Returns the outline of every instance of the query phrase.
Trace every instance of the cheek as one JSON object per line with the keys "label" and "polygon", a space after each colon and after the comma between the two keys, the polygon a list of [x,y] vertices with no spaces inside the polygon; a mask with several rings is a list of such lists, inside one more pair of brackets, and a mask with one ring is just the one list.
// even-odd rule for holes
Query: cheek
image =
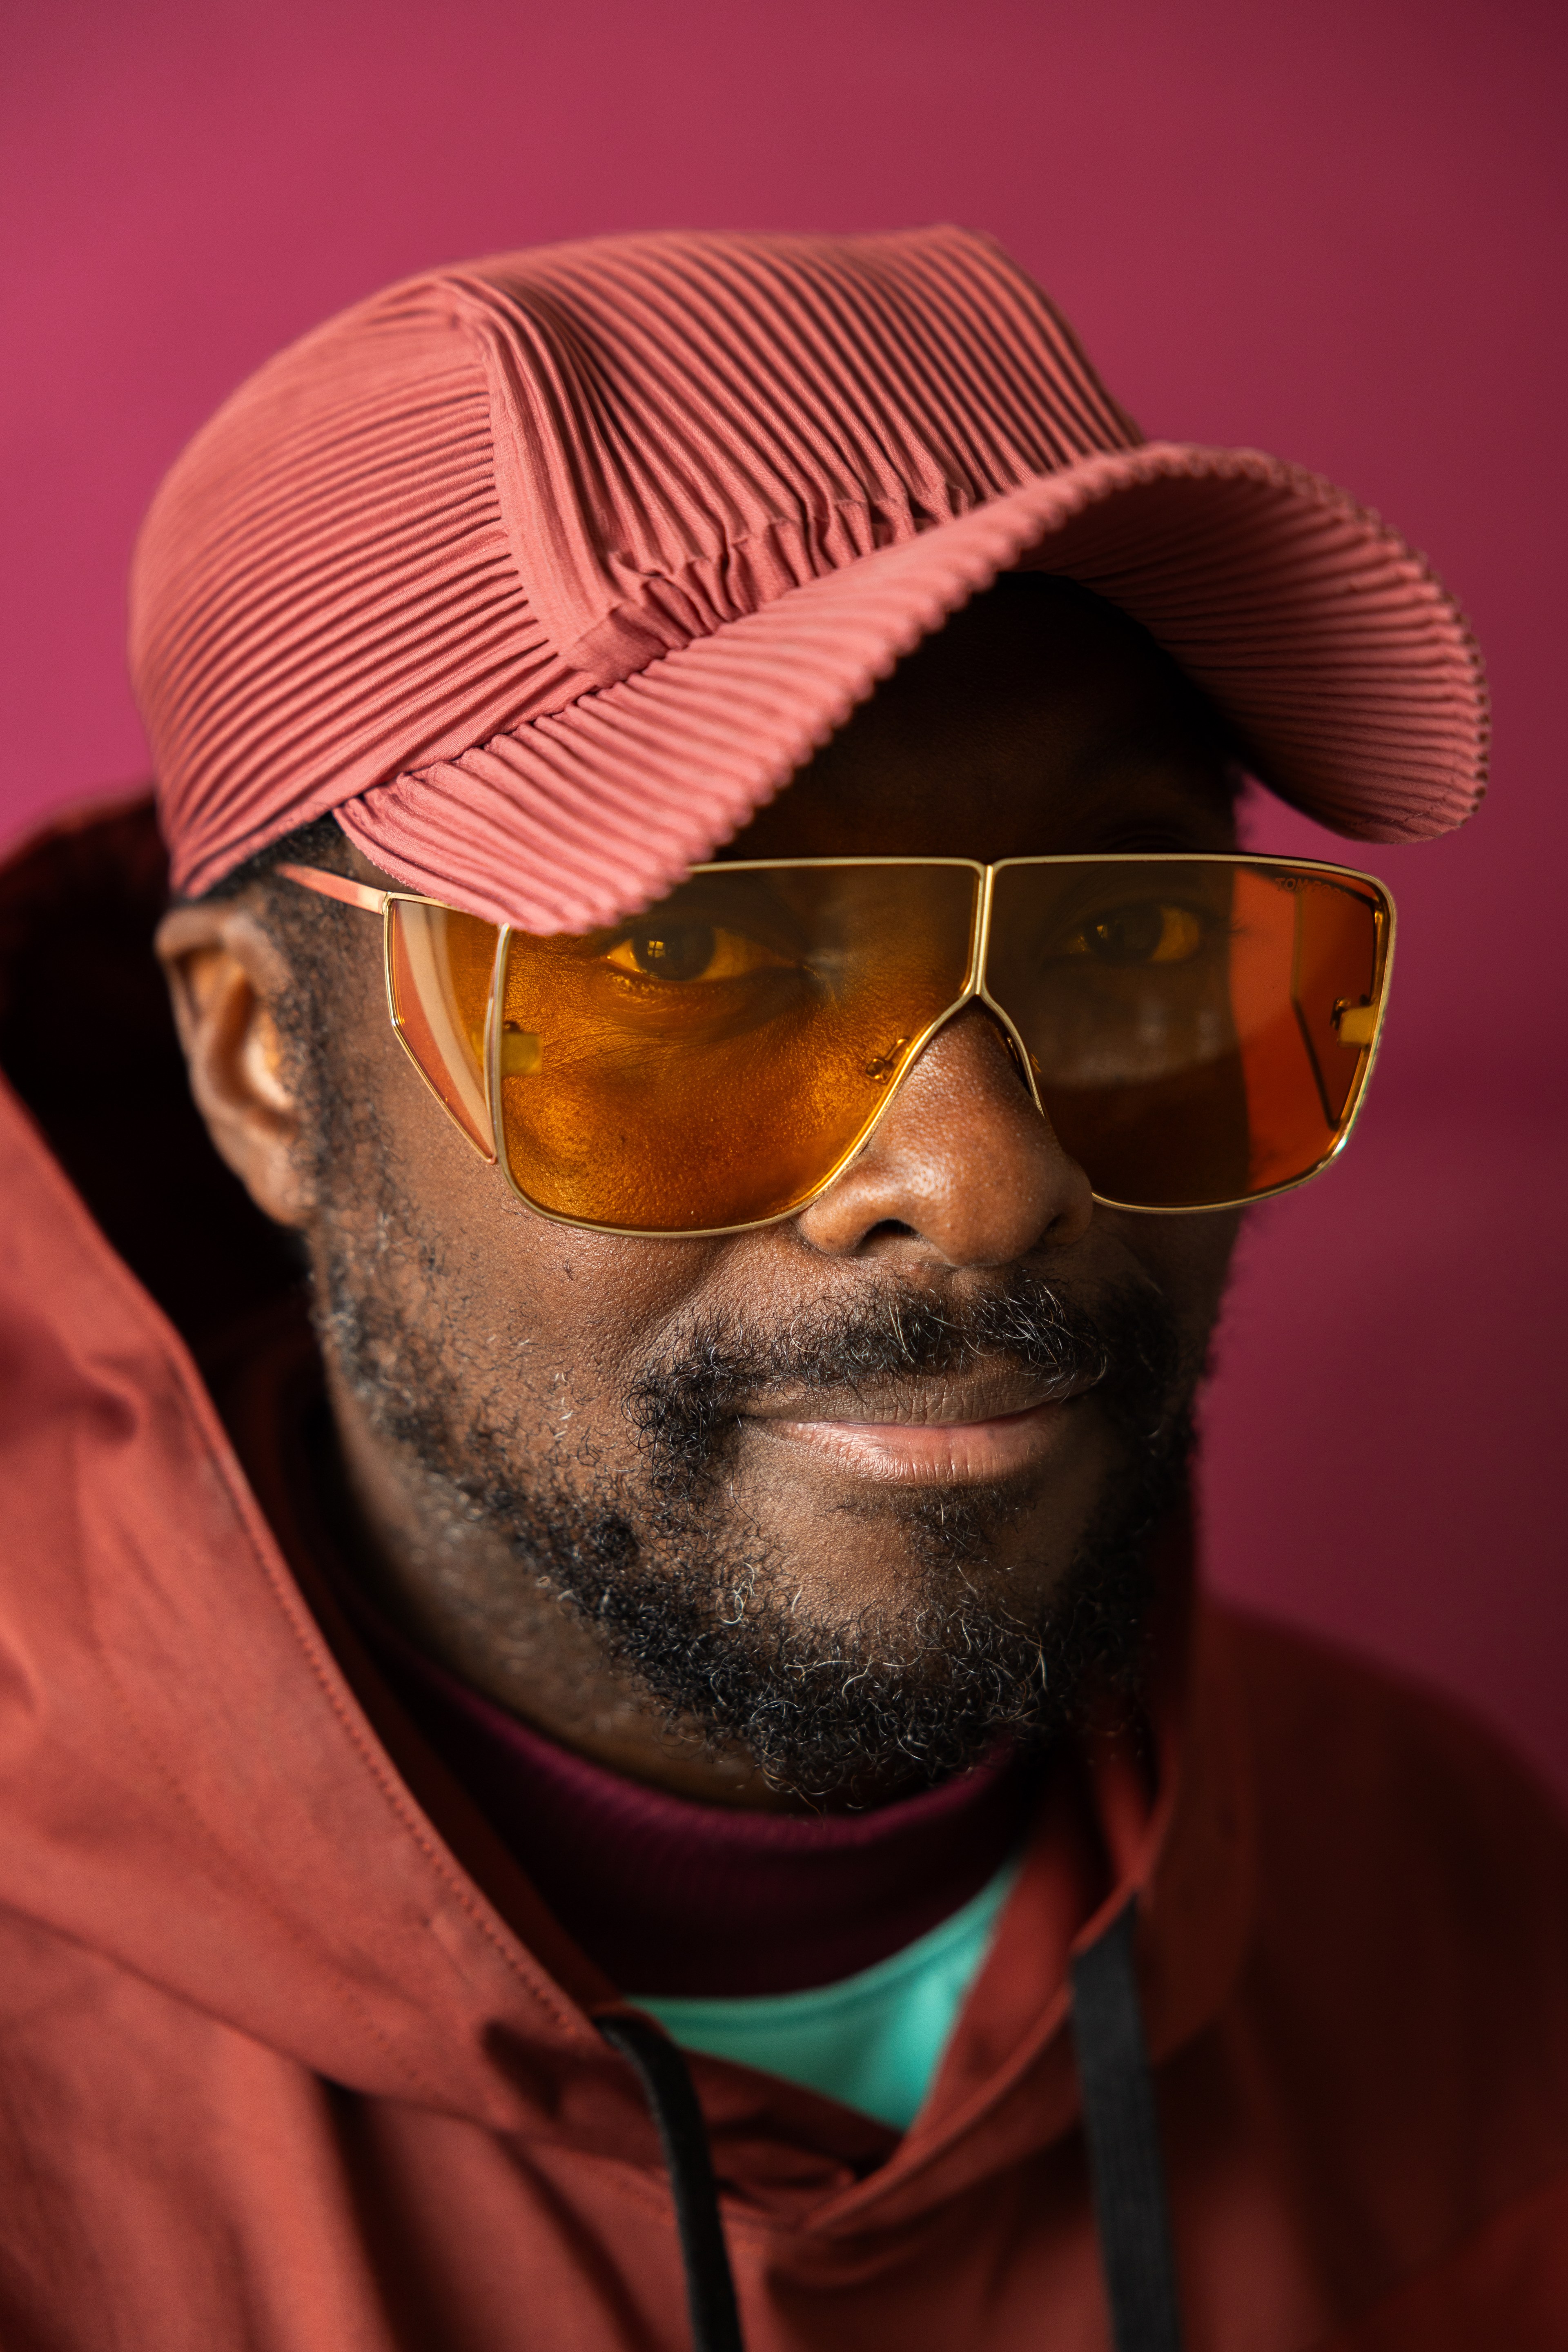
{"label": "cheek", "polygon": [[622,1399],[653,1348],[710,1287],[723,1244],[710,1242],[651,1242],[599,1234],[553,1223],[525,1206],[510,1189],[503,1172],[476,1153],[431,1096],[392,1034],[383,1014],[380,1038],[366,1041],[365,1073],[373,1090],[371,1129],[382,1138],[376,1221],[395,1220],[404,1230],[377,1255],[400,1260],[415,1286],[405,1290],[405,1306],[476,1395],[501,1375],[526,1368],[527,1386],[543,1407],[569,1382],[575,1410],[596,1419],[600,1442],[614,1444],[619,1428],[630,1439]]}
{"label": "cheek", "polygon": [[1194,1352],[1201,1352],[1219,1312],[1243,1214],[1239,1210],[1180,1215],[1133,1215],[1119,1212],[1101,1212],[1121,1246],[1156,1286],[1176,1316]]}

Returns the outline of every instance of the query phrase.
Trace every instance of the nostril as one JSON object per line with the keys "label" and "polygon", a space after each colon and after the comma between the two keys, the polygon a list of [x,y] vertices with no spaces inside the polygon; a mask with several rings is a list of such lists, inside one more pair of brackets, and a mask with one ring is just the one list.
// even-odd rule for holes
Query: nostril
{"label": "nostril", "polygon": [[887,1219],[879,1222],[869,1229],[863,1238],[868,1242],[882,1238],[915,1238],[916,1229],[908,1223],[892,1219]]}

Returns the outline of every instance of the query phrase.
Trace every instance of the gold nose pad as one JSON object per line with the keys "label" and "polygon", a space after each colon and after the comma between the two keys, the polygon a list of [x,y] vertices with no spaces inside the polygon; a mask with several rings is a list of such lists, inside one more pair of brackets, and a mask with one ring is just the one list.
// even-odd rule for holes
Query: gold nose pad
{"label": "gold nose pad", "polygon": [[1000,1021],[996,1021],[1011,1063],[1016,1076],[1036,1107],[1039,1107],[1040,1064],[1033,1053],[1026,1053],[1016,1034]]}
{"label": "gold nose pad", "polygon": [[[921,1054],[949,1034],[956,1023],[979,1015],[1005,1045],[1010,1065],[1035,1108],[1043,1112],[1039,1091],[1040,1064],[1032,1053],[1026,1054],[1005,1015],[986,997],[973,997],[944,1020],[922,1047]],[[866,1075],[884,1084],[908,1045],[908,1039],[898,1039],[889,1055],[866,1066]]]}
{"label": "gold nose pad", "polygon": [[864,1076],[879,1084],[885,1084],[896,1069],[900,1057],[907,1048],[910,1041],[906,1035],[896,1038],[885,1053],[868,1061],[864,1066]]}

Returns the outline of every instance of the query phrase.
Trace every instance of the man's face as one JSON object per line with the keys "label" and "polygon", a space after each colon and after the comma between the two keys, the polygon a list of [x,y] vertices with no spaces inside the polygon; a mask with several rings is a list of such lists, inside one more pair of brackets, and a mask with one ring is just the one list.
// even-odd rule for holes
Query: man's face
{"label": "man's face", "polygon": [[[705,1733],[743,1795],[757,1768],[796,1789],[867,1790],[956,1766],[1006,1727],[1047,1725],[1134,1655],[1148,1528],[1179,1487],[1188,1412],[1235,1235],[1231,1215],[1139,1215],[1101,1209],[1033,1107],[991,1017],[973,1005],[932,1040],[860,1157],[805,1212],[764,1229],[716,1238],[635,1239],[559,1227],[527,1211],[442,1118],[389,1034],[372,926],[325,908],[342,932],[342,985],[319,1018],[314,1199],[306,1219],[342,1445],[395,1602],[454,1664],[512,1705],[616,1760],[639,1712]],[[1002,858],[1050,853],[1225,849],[1235,845],[1225,764],[1198,705],[1150,643],[1093,600],[1038,581],[1004,583],[921,650],[723,854],[737,858],[887,855]]]}

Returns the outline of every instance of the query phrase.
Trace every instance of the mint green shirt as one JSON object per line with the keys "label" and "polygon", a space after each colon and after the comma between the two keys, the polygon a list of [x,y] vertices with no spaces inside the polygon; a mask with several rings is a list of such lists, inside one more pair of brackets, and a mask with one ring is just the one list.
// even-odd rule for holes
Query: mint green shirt
{"label": "mint green shirt", "polygon": [[1019,1872],[1016,1856],[971,1901],[934,1928],[889,1958],[836,1984],[778,1995],[722,1999],[626,1996],[632,2004],[656,2018],[681,2046],[750,2066],[813,2088],[902,2130],[911,2123],[930,2088],[964,2000],[992,1947],[999,1919]]}

